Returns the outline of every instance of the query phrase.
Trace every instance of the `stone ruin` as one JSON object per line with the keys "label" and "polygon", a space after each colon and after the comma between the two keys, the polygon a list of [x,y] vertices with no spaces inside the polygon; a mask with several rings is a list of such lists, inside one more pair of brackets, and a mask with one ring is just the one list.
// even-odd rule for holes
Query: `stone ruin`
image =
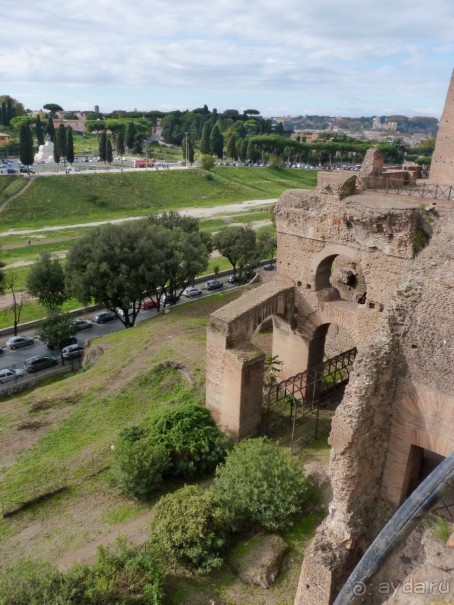
{"label": "stone ruin", "polygon": [[[208,328],[206,402],[218,424],[237,439],[257,434],[261,428],[264,355],[250,340],[263,323],[273,321],[272,352],[283,362],[280,378],[285,379],[316,365],[327,355],[333,355],[355,345],[358,352],[350,379],[333,419],[329,441],[332,446],[329,471],[333,495],[328,514],[305,555],[295,605],[330,605],[351,570],[386,520],[384,511],[400,505],[418,484],[425,465],[454,451],[453,319],[454,315],[454,201],[438,200],[436,205],[422,198],[358,188],[358,180],[349,173],[319,173],[315,191],[291,190],[282,194],[275,210],[277,237],[277,272],[275,280],[251,290],[213,314]],[[453,75],[436,147],[441,153],[434,158],[430,180],[438,175],[444,185],[454,185]],[[368,171],[377,169],[376,154],[371,151]],[[426,247],[420,251],[421,233]]]}

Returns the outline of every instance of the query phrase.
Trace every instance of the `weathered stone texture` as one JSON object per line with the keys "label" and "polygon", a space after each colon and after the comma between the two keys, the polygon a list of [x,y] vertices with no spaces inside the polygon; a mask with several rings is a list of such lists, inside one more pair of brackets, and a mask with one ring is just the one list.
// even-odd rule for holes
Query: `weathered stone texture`
{"label": "weathered stone texture", "polygon": [[381,176],[383,169],[383,157],[379,150],[375,148],[372,148],[367,151],[364,159],[359,173],[360,177],[376,177]]}

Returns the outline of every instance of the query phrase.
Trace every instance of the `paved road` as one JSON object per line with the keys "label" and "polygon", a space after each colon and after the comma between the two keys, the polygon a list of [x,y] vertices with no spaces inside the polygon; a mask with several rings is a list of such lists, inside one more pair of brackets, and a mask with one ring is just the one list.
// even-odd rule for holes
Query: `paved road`
{"label": "paved road", "polygon": [[[59,367],[61,363],[59,350],[53,351],[49,351],[46,345],[37,338],[35,330],[21,331],[21,335],[36,337],[34,343],[35,344],[11,351],[5,344],[5,341],[0,342],[3,348],[3,353],[0,357],[0,369],[7,368],[23,368],[24,360],[29,357],[37,355],[51,355],[59,359]],[[77,333],[77,338],[81,342],[111,333],[117,332],[125,329],[123,325],[118,319],[101,325],[94,324],[92,328],[81,331]],[[32,374],[19,379],[17,383],[29,381],[31,375],[35,380],[53,373],[56,369],[51,369]],[[141,310],[136,319],[136,324],[157,315],[156,309],[149,310]],[[227,278],[218,280],[224,283],[222,291],[238,287],[228,283]],[[202,293],[201,297],[212,295],[218,293],[220,289],[212,291],[204,290],[201,284]],[[180,305],[194,299],[188,299],[182,296],[177,304]],[[0,385],[0,393],[8,389],[11,383],[8,383],[4,385]],[[74,370],[79,368],[79,361],[75,359],[72,365]],[[64,361],[70,368],[71,366],[71,361]],[[91,315],[87,314],[87,318],[91,318],[94,314],[93,312]]]}

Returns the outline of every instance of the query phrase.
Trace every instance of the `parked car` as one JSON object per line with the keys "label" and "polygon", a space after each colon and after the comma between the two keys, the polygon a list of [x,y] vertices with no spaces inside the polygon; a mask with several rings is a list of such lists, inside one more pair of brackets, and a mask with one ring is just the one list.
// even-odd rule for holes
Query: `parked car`
{"label": "parked car", "polygon": [[18,379],[26,374],[23,370],[15,369],[5,368],[0,370],[0,384],[3,384],[9,382],[18,380]]}
{"label": "parked car", "polygon": [[171,293],[165,293],[162,298],[162,301],[164,305],[169,305],[176,304],[178,298]]}
{"label": "parked car", "polygon": [[24,366],[25,370],[29,373],[33,373],[44,369],[58,365],[58,360],[52,356],[48,355],[41,355],[28,358],[24,361]]}
{"label": "parked car", "polygon": [[82,331],[80,330],[88,329],[93,327],[93,322],[87,319],[81,318],[77,318],[73,321],[74,329],[77,331]]}
{"label": "parked car", "polygon": [[84,345],[80,343],[75,343],[77,344],[72,344],[62,349],[62,354],[64,359],[70,359],[79,358],[83,356],[85,347],[84,346]]}
{"label": "parked car", "polygon": [[147,310],[152,309],[157,307],[157,301],[151,297],[147,297],[142,301],[141,305],[141,309],[143,310]]}
{"label": "parked car", "polygon": [[[124,313],[122,308],[118,307],[115,309],[120,317],[124,317]],[[129,307],[128,310],[128,316],[131,317],[133,316],[134,311],[133,307]],[[139,310],[140,312],[140,309]]]}
{"label": "parked car", "polygon": [[21,173],[33,174],[36,172],[32,169],[24,166],[19,168],[20,172]]}
{"label": "parked car", "polygon": [[208,290],[213,290],[224,287],[223,286],[223,283],[217,280],[208,280],[205,285],[205,288]]}
{"label": "parked car", "polygon": [[[61,345],[62,348],[67,346],[69,345],[76,344],[78,343],[77,338],[76,336],[70,336],[66,339],[65,339]],[[57,349],[60,345],[57,343],[52,341],[48,341],[47,340],[46,345],[48,349],[53,350]]]}
{"label": "parked car", "polygon": [[12,350],[25,346],[33,345],[35,340],[31,337],[23,336],[12,336],[6,340],[6,345]]}
{"label": "parked car", "polygon": [[17,170],[11,167],[8,167],[6,172],[9,174],[13,174],[17,173]]}
{"label": "parked car", "polygon": [[202,294],[202,290],[199,289],[194,287],[191,287],[187,288],[182,292],[183,296],[191,298],[191,297],[195,297],[200,295]]}
{"label": "parked car", "polygon": [[93,317],[93,322],[100,324],[102,324],[106,322],[113,321],[117,319],[116,315],[113,312],[109,311],[102,311],[98,313]]}
{"label": "parked car", "polygon": [[275,265],[272,263],[267,264],[263,265],[263,269],[267,271],[271,271],[275,269]]}

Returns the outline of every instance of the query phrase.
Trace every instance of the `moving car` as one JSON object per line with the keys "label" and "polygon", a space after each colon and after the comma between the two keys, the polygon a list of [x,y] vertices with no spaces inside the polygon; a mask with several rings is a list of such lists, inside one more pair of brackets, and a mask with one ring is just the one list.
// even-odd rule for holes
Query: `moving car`
{"label": "moving car", "polygon": [[24,366],[25,370],[29,373],[33,373],[44,369],[58,365],[58,359],[51,356],[42,355],[28,358],[24,361]]}
{"label": "moving car", "polygon": [[12,336],[6,340],[6,344],[11,350],[15,350],[15,349],[20,347],[32,345],[34,344],[34,340],[32,337],[22,336]]}
{"label": "moving car", "polygon": [[25,375],[25,373],[23,370],[15,369],[5,368],[0,370],[0,384],[3,384],[11,381],[15,381],[19,379],[21,377]]}
{"label": "moving car", "polygon": [[205,285],[205,288],[208,290],[213,290],[224,287],[223,286],[223,283],[217,280],[208,280]]}
{"label": "moving car", "polygon": [[64,359],[70,359],[79,358],[83,356],[85,348],[83,344],[77,343],[76,344],[72,344],[62,349],[62,354]]}
{"label": "moving car", "polygon": [[182,291],[183,296],[191,298],[191,297],[195,297],[200,295],[202,294],[202,290],[199,289],[194,287],[189,287]]}
{"label": "moving car", "polygon": [[102,311],[98,313],[93,317],[93,322],[100,324],[102,324],[106,322],[113,321],[117,319],[116,315],[113,312],[109,311]]}
{"label": "moving car", "polygon": [[156,300],[151,298],[152,297],[147,297],[142,301],[141,305],[141,309],[143,310],[147,310],[152,309],[157,307],[157,302]]}
{"label": "moving car", "polygon": [[82,331],[80,330],[88,329],[93,327],[93,322],[87,319],[81,318],[76,318],[73,322],[74,329],[77,331]]}

